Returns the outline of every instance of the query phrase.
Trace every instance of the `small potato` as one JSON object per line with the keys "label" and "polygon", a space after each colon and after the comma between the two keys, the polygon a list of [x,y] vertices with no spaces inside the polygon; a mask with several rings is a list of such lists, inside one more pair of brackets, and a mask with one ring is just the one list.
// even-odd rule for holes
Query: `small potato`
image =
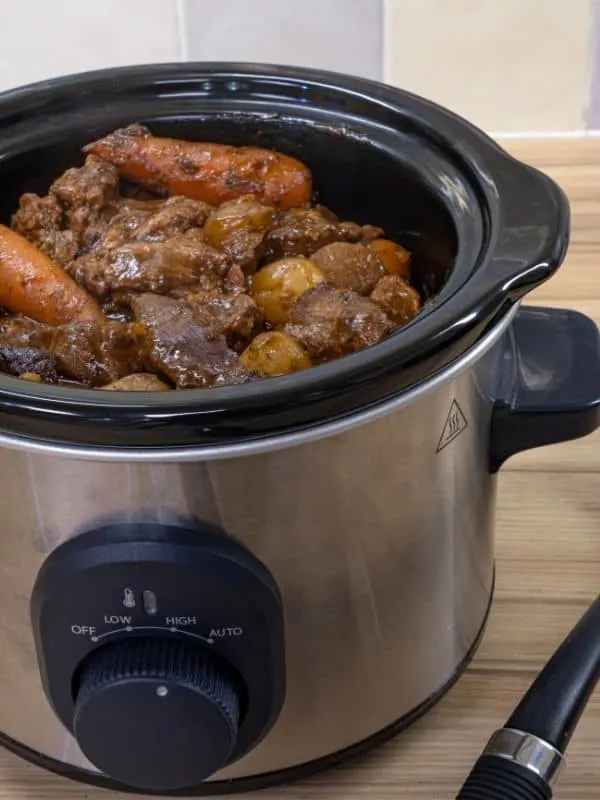
{"label": "small potato", "polygon": [[302,257],[287,257],[272,263],[260,269],[254,276],[252,286],[252,293],[255,301],[263,313],[267,321],[274,325],[285,324],[288,320],[291,307],[296,300],[307,291],[325,281],[325,276],[322,270],[310,260]]}
{"label": "small potato", "polygon": [[411,253],[398,244],[390,240],[384,239],[376,239],[368,244],[370,250],[375,250],[380,260],[390,274],[395,274],[407,280],[410,280],[411,266]]}
{"label": "small potato", "polygon": [[212,212],[205,224],[204,231],[206,241],[214,248],[221,249],[232,233],[243,230],[249,233],[265,231],[272,221],[274,216],[274,209],[261,204],[252,197],[243,197],[239,199],[226,202]]}
{"label": "small potato", "polygon": [[167,391],[171,388],[156,376],[148,373],[133,373],[103,386],[99,389],[113,391]]}
{"label": "small potato", "polygon": [[240,361],[250,370],[268,377],[281,376],[312,367],[312,363],[307,353],[297,341],[283,333],[276,331],[272,331],[259,334],[244,351],[240,357]]}

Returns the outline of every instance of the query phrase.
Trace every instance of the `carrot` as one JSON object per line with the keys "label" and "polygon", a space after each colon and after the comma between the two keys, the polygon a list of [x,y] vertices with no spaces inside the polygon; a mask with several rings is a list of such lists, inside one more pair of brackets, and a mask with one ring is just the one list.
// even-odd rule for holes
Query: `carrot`
{"label": "carrot", "polygon": [[411,256],[409,252],[400,245],[392,241],[384,239],[375,239],[369,243],[369,247],[376,252],[379,258],[389,273],[398,275],[406,280],[410,280],[411,270]]}
{"label": "carrot", "polygon": [[309,169],[296,159],[274,151],[255,147],[238,147],[220,144],[195,142],[153,136],[141,125],[130,125],[84,147],[84,153],[98,156],[118,167],[121,176],[153,190],[181,195],[217,206],[224,202],[250,194],[262,203],[286,209],[310,202],[312,191],[312,177]]}
{"label": "carrot", "polygon": [[24,238],[7,227],[0,225],[0,306],[14,312],[21,313],[35,320],[51,325],[57,325],[71,322],[99,320],[103,319],[102,312],[96,302],[81,288],[56,264]]}

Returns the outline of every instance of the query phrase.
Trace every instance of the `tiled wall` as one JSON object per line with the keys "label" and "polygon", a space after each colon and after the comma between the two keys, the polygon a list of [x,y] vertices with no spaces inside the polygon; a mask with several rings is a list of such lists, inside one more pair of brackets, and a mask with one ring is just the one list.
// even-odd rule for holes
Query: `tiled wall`
{"label": "tiled wall", "polygon": [[96,3],[73,0],[0,0],[0,89],[71,72],[121,64],[184,59],[257,61],[307,65],[372,77],[407,88],[450,107],[492,132],[558,132],[600,129],[600,0],[253,0],[106,0]]}

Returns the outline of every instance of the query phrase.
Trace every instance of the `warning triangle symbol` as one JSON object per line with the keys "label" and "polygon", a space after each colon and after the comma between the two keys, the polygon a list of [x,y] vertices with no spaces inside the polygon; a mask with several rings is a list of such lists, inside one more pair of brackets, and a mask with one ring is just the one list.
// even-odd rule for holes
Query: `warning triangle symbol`
{"label": "warning triangle symbol", "polygon": [[457,401],[453,399],[450,409],[448,413],[442,433],[439,440],[436,452],[438,453],[454,440],[467,428],[468,424],[464,414]]}

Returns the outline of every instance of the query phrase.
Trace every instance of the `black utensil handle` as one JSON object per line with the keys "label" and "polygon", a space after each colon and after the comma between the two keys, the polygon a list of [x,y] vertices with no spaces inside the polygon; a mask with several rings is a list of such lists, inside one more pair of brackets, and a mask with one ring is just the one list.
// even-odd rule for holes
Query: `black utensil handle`
{"label": "black utensil handle", "polygon": [[484,755],[479,758],[457,796],[456,800],[550,800],[552,796],[552,789],[541,777],[517,764],[497,757]]}
{"label": "black utensil handle", "polygon": [[502,359],[500,382],[492,418],[490,445],[490,468],[493,473],[511,456],[524,450],[578,438],[593,432],[600,424],[600,334],[596,323],[582,313],[563,309],[536,307],[521,307],[507,335]]}

